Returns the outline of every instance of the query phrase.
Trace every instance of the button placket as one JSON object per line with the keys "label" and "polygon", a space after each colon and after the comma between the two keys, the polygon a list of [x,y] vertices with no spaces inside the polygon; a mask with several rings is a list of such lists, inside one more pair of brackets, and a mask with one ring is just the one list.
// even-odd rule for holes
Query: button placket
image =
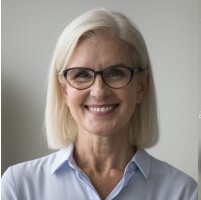
{"label": "button placket", "polygon": [[99,195],[93,186],[90,180],[86,174],[78,167],[76,169],[77,176],[84,182],[85,185],[86,183],[86,188],[90,197],[90,200],[101,200],[100,196]]}

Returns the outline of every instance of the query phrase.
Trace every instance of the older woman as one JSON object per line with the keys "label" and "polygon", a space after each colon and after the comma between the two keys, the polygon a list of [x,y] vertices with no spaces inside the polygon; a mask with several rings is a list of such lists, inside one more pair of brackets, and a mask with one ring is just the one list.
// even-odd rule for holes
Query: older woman
{"label": "older woman", "polygon": [[9,168],[5,173],[2,180],[2,200],[18,200],[60,199],[78,200],[85,199],[97,200],[104,199],[128,200],[132,199],[145,200],[180,200],[197,199],[197,184],[193,179],[171,166],[152,157],[143,149],[155,145],[158,138],[158,126],[154,83],[147,49],[142,36],[135,26],[122,14],[102,9],[97,9],[86,13],[71,23],[62,33],[57,44],[50,69],[46,115],[47,140],[50,147],[61,150],[49,156],[20,164]]}

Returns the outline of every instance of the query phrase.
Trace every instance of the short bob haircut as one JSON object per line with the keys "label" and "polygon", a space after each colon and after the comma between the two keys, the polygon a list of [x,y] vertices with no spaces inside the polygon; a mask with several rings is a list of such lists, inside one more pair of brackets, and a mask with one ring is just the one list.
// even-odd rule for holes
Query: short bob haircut
{"label": "short bob haircut", "polygon": [[107,10],[103,8],[92,10],[85,13],[76,19],[68,25],[60,36],[54,52],[49,73],[49,77],[45,118],[47,139],[49,148],[58,149],[65,147],[76,140],[77,132],[77,125],[72,116],[67,105],[65,103],[61,90],[61,84],[59,80],[59,77],[68,64],[69,61],[73,53],[80,41],[86,38],[102,36],[113,36],[118,38],[131,48],[134,62],[137,67],[148,70],[149,76],[149,84],[147,92],[142,103],[136,106],[135,112],[130,121],[130,138],[131,144],[139,148],[147,148],[151,147],[157,143],[159,134],[158,125],[157,109],[155,89],[151,66],[149,57],[146,45],[142,36],[134,24],[131,23],[125,16],[120,13]]}

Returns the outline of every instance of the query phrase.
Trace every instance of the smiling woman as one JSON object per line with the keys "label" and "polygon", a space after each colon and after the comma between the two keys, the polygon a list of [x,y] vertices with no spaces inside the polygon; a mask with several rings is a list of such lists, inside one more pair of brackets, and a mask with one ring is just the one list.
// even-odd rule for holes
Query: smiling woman
{"label": "smiling woman", "polygon": [[197,199],[197,183],[190,177],[168,164],[158,160],[149,155],[144,149],[156,145],[158,138],[158,125],[154,82],[152,74],[151,66],[146,46],[143,37],[133,24],[122,14],[104,9],[98,9],[87,12],[68,25],[61,35],[57,44],[50,69],[46,113],[46,126],[48,143],[50,148],[60,149],[60,151],[45,157],[10,167],[5,173],[2,180],[2,200],[13,199],[27,200],[36,199],[91,199],[95,200],[106,199],[125,199],[161,200],[162,199],[181,200]]}
{"label": "smiling woman", "polygon": [[[133,115],[137,103],[140,104],[147,88],[148,81],[146,72],[140,74],[138,73],[134,74],[134,68],[125,66],[133,66],[134,64],[128,48],[125,48],[120,39],[115,36],[98,36],[100,37],[93,36],[97,38],[90,38],[86,39],[79,43],[72,56],[68,64],[68,69],[71,73],[66,75],[66,79],[70,81],[70,85],[61,80],[65,101],[69,108],[70,112],[78,127],[77,137],[87,136],[83,134],[87,131],[96,135],[100,134],[107,136],[114,134],[123,136],[128,141],[130,131],[128,123]],[[77,75],[73,76],[76,80],[72,80],[72,71],[76,71],[76,75],[78,69],[82,71],[81,81],[77,80]],[[89,76],[90,73],[85,73],[90,70],[93,73],[92,69],[98,71],[98,74],[104,74],[101,76]],[[89,77],[89,81],[83,81],[83,75],[84,73],[84,78]],[[139,72],[141,68],[136,68],[135,72]],[[122,141],[122,137],[114,141]],[[101,112],[107,109],[109,110],[106,112]],[[89,65],[89,69],[85,67]]]}
{"label": "smiling woman", "polygon": [[[46,124],[49,146],[53,148],[59,148],[64,147],[76,139],[77,135],[77,124],[69,111],[70,107],[66,107],[66,104],[63,100],[63,96],[59,87],[62,87],[65,91],[65,79],[69,85],[76,88],[78,83],[73,81],[69,73],[72,72],[72,68],[88,68],[91,70],[99,71],[99,69],[104,69],[114,65],[119,65],[127,66],[136,72],[141,71],[146,71],[140,74],[141,80],[145,81],[147,72],[149,75],[149,80],[148,89],[144,88],[141,92],[145,97],[142,103],[138,105],[135,111],[136,115],[133,115],[130,124],[130,141],[132,141],[139,147],[144,148],[153,146],[158,141],[158,125],[155,94],[155,89],[150,62],[145,42],[142,36],[135,26],[121,14],[102,9],[98,10],[92,11],[86,13],[75,20],[64,30],[60,37],[55,50],[55,54],[53,58],[49,79],[48,97],[46,113]],[[134,72],[131,71],[129,83],[133,79]],[[87,87],[83,84],[76,89],[80,89]],[[60,86],[58,84],[57,74],[59,74]],[[86,85],[88,88],[95,79]],[[104,57],[105,61],[101,61],[100,56]],[[102,74],[103,81],[107,83],[103,75]],[[71,63],[74,57],[75,63]],[[111,88],[116,86],[110,85]]]}

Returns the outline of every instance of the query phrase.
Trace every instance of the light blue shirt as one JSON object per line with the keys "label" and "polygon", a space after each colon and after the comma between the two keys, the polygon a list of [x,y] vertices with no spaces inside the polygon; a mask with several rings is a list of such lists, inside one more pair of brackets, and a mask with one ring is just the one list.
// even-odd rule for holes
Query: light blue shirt
{"label": "light blue shirt", "polygon": [[[38,159],[19,164],[8,168],[2,178],[2,200],[99,200],[101,199],[88,177],[84,173],[76,164],[73,158],[73,151],[74,145],[72,144],[67,147],[57,152],[43,158]],[[106,199],[107,200],[115,199],[116,200],[197,200],[197,183],[190,177],[166,163],[158,160],[149,155],[145,150],[138,149],[132,159],[128,164],[125,169],[123,177]]]}

